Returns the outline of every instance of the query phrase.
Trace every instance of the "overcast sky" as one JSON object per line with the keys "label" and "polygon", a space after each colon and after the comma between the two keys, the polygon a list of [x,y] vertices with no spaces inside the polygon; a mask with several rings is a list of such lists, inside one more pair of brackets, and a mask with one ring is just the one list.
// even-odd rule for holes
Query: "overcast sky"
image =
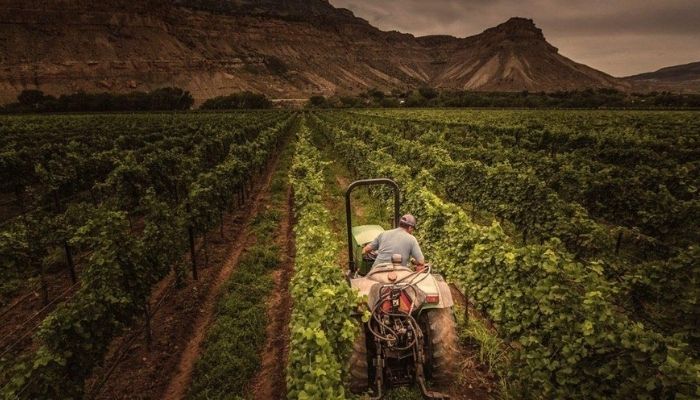
{"label": "overcast sky", "polygon": [[397,30],[419,36],[433,34],[447,34],[460,37],[470,36],[503,22],[513,16],[532,18],[550,43],[559,49],[560,53],[572,59],[616,76],[624,76],[657,70],[662,67],[700,61],[700,0],[590,0],[586,1],[572,0],[329,0],[334,6],[347,8],[382,30]]}

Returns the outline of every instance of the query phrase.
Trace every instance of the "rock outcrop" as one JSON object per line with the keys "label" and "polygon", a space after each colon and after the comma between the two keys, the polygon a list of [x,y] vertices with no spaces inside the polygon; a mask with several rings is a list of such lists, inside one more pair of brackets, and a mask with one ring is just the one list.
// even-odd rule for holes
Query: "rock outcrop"
{"label": "rock outcrop", "polygon": [[386,90],[430,86],[438,88],[508,91],[547,91],[593,87],[629,88],[629,83],[563,57],[530,19],[515,18],[475,36],[464,38],[441,36],[415,37],[409,34],[381,31],[348,10],[335,8],[325,0],[163,0],[97,2],[82,0],[0,0],[0,99],[0,103],[12,102],[22,89],[38,88],[49,94],[104,91],[124,92],[176,85],[191,91],[198,102],[211,97],[241,90],[262,92],[273,98],[305,98],[313,94],[354,93],[374,87]]}

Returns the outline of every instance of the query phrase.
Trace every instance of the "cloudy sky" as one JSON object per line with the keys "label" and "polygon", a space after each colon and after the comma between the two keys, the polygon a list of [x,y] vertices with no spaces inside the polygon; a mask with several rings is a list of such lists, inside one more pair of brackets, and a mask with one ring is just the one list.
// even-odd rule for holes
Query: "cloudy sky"
{"label": "cloudy sky", "polygon": [[382,30],[396,30],[416,35],[445,34],[461,37],[477,34],[514,16],[532,18],[550,43],[559,48],[561,54],[615,76],[623,76],[656,70],[662,67],[700,61],[700,0],[496,0],[329,0],[334,6],[347,8]]}

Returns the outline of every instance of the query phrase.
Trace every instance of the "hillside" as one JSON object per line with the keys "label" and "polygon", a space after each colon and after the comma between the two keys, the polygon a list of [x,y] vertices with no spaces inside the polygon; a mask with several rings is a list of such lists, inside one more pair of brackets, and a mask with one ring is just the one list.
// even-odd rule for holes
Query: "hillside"
{"label": "hillside", "polygon": [[312,94],[353,93],[373,87],[384,89],[404,89],[427,85],[440,88],[507,91],[547,91],[593,87],[628,88],[628,83],[564,57],[548,42],[531,19],[515,18],[477,35],[465,38],[446,36],[415,37],[409,34],[381,31],[345,9],[337,9],[324,0],[244,0],[232,1],[210,0],[153,0],[135,3],[122,0],[96,4],[81,0],[22,1],[0,0],[0,17],[5,23],[0,26],[0,103],[11,102],[22,89],[37,88],[49,93],[147,90],[164,86],[178,86],[190,90],[197,101],[238,90],[250,90],[262,92],[274,98],[304,98]]}
{"label": "hillside", "polygon": [[653,72],[645,73],[623,78],[633,85],[636,89],[645,90],[665,90],[675,92],[700,92],[700,62],[666,67]]}

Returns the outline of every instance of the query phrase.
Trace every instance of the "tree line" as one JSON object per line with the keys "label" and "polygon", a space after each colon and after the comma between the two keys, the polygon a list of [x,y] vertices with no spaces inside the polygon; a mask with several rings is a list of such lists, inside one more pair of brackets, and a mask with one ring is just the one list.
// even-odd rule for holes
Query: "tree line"
{"label": "tree line", "polygon": [[[18,96],[16,102],[0,107],[0,113],[49,113],[72,112],[103,112],[126,111],[179,111],[191,109],[194,104],[194,98],[190,92],[176,87],[166,87],[147,92],[133,92],[124,94],[106,93],[90,93],[80,92],[58,96],[47,95],[39,90],[24,90]],[[248,91],[244,91],[225,96],[220,96],[208,99],[198,108],[204,110],[247,109],[268,109],[273,107],[272,102],[264,95]]]}
{"label": "tree line", "polygon": [[149,111],[172,110],[189,110],[195,102],[189,91],[174,87],[166,87],[147,92],[133,92],[125,94],[104,93],[89,93],[81,92],[61,95],[57,97],[45,94],[39,90],[24,90],[17,96],[17,102],[2,107],[1,111],[7,113],[32,113],[55,112],[95,112],[118,111]]}
{"label": "tree line", "polygon": [[[605,88],[549,92],[491,92],[440,90],[426,87],[404,91],[394,89],[388,93],[375,88],[369,89],[357,95],[311,96],[305,105],[306,108],[359,108],[440,107],[501,108],[579,108],[590,109],[613,108],[650,109],[700,109],[700,94],[683,94],[667,92],[629,93]],[[18,96],[16,102],[0,107],[0,113],[92,112],[133,111],[179,111],[192,109],[195,100],[190,92],[176,87],[166,87],[147,92],[134,92],[123,94],[78,92],[57,97],[45,94],[39,90],[24,90]],[[264,109],[274,108],[273,102],[263,94],[243,91],[208,99],[200,105],[199,110]]]}
{"label": "tree line", "polygon": [[494,92],[439,90],[427,87],[406,91],[392,90],[389,94],[377,89],[370,89],[356,96],[344,96],[336,95],[329,97],[317,95],[310,98],[306,105],[307,108],[359,108],[363,107],[376,108],[417,107],[458,107],[531,108],[686,108],[700,108],[700,94],[682,94],[667,92],[629,93],[606,88],[548,92]]}

